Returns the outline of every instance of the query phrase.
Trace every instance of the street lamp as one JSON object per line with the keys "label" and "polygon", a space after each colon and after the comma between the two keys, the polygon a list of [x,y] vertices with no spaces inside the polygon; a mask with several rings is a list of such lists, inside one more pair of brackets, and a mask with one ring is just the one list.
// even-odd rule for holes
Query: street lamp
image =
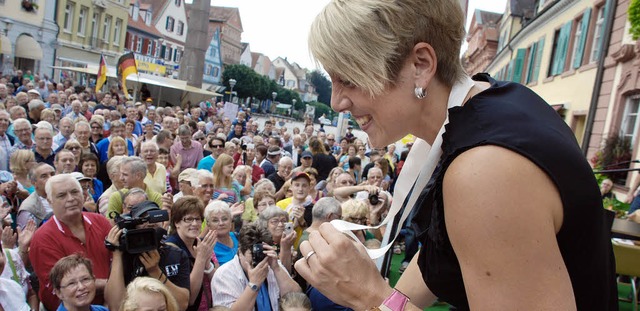
{"label": "street lamp", "polygon": [[[272,104],[275,103],[275,100],[277,96],[277,92],[272,92],[272,97],[273,99]],[[270,112],[271,108],[271,106],[269,109]]]}
{"label": "street lamp", "polygon": [[232,101],[233,97],[233,89],[237,82],[235,79],[229,79],[229,82],[228,80],[231,89],[230,92],[230,102],[234,102]]}
{"label": "street lamp", "polygon": [[292,104],[290,116],[292,116],[293,110],[295,107],[295,105],[297,101],[296,99],[292,99],[293,106]]}

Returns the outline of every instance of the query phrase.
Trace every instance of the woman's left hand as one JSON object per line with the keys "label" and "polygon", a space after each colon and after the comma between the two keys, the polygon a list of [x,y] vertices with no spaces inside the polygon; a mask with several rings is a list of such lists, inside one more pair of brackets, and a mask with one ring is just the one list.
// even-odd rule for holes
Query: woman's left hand
{"label": "woman's left hand", "polygon": [[245,208],[245,205],[243,201],[239,201],[241,202],[234,203],[231,207],[232,217],[233,217],[244,214],[243,213]]}
{"label": "woman's left hand", "polygon": [[[295,268],[301,276],[331,300],[338,304],[349,307],[355,310],[361,310],[380,305],[389,294],[393,291],[380,275],[373,261],[369,257],[364,248],[336,229],[329,222],[320,226],[319,230],[310,233],[308,241],[304,241],[300,246],[300,251],[304,257],[295,263]],[[312,251],[316,252],[307,258]]]}

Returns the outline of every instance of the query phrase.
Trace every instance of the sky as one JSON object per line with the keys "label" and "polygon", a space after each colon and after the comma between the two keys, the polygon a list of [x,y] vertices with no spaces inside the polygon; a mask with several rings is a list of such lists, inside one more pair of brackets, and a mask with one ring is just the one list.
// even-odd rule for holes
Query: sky
{"label": "sky", "polygon": [[[308,31],[312,22],[315,17],[330,0],[211,0],[211,5],[215,6],[238,7],[239,9],[243,28],[242,41],[250,43],[251,52],[258,52],[266,55],[272,60],[278,57],[286,57],[291,62],[296,62],[303,67],[313,70],[316,66],[309,53],[307,46]],[[471,19],[471,15],[476,8],[487,11],[498,12],[504,12],[507,0],[469,0],[469,6],[467,20],[467,28]],[[463,46],[463,51],[467,48]]]}

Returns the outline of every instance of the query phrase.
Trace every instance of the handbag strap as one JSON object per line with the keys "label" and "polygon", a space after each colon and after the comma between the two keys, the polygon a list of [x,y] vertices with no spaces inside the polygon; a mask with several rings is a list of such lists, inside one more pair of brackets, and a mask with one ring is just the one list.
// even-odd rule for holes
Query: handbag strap
{"label": "handbag strap", "polygon": [[22,286],[22,285],[20,282],[20,278],[18,277],[14,261],[13,260],[11,254],[9,250],[5,250],[5,253],[9,263],[12,273],[12,277],[11,279]]}

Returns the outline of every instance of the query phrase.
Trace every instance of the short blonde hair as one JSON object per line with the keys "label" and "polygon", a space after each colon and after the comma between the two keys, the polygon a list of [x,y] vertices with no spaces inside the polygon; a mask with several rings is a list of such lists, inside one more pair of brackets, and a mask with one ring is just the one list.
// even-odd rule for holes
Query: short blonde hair
{"label": "short blonde hair", "polygon": [[164,295],[167,311],[179,311],[178,305],[176,300],[167,287],[160,282],[160,281],[153,278],[140,276],[135,278],[126,288],[126,295],[119,310],[124,311],[136,311],[139,307],[137,300],[138,300],[137,296],[141,293],[158,293]]}
{"label": "short blonde hair", "polygon": [[387,86],[394,85],[407,57],[418,42],[426,42],[432,46],[437,57],[437,70],[436,75],[442,83],[451,86],[464,75],[459,56],[464,36],[464,16],[458,0],[332,0],[316,18],[311,27],[309,37],[309,48],[313,56],[333,78],[338,77],[355,85],[373,97],[382,93]]}
{"label": "short blonde hair", "polygon": [[369,209],[367,205],[364,201],[355,199],[350,199],[342,204],[342,215],[343,219],[350,218],[355,218],[368,217]]}
{"label": "short blonde hair", "polygon": [[125,155],[128,154],[128,145],[126,141],[123,138],[119,137],[116,136],[116,137],[111,138],[111,140],[108,147],[108,158],[113,158],[111,157],[115,156],[114,152],[114,146],[116,143],[123,144],[124,144],[125,148]]}
{"label": "short blonde hair", "polygon": [[9,167],[11,171],[18,175],[25,175],[29,172],[25,164],[32,161],[35,162],[34,153],[30,150],[22,150],[18,149],[11,154],[9,163]]}

